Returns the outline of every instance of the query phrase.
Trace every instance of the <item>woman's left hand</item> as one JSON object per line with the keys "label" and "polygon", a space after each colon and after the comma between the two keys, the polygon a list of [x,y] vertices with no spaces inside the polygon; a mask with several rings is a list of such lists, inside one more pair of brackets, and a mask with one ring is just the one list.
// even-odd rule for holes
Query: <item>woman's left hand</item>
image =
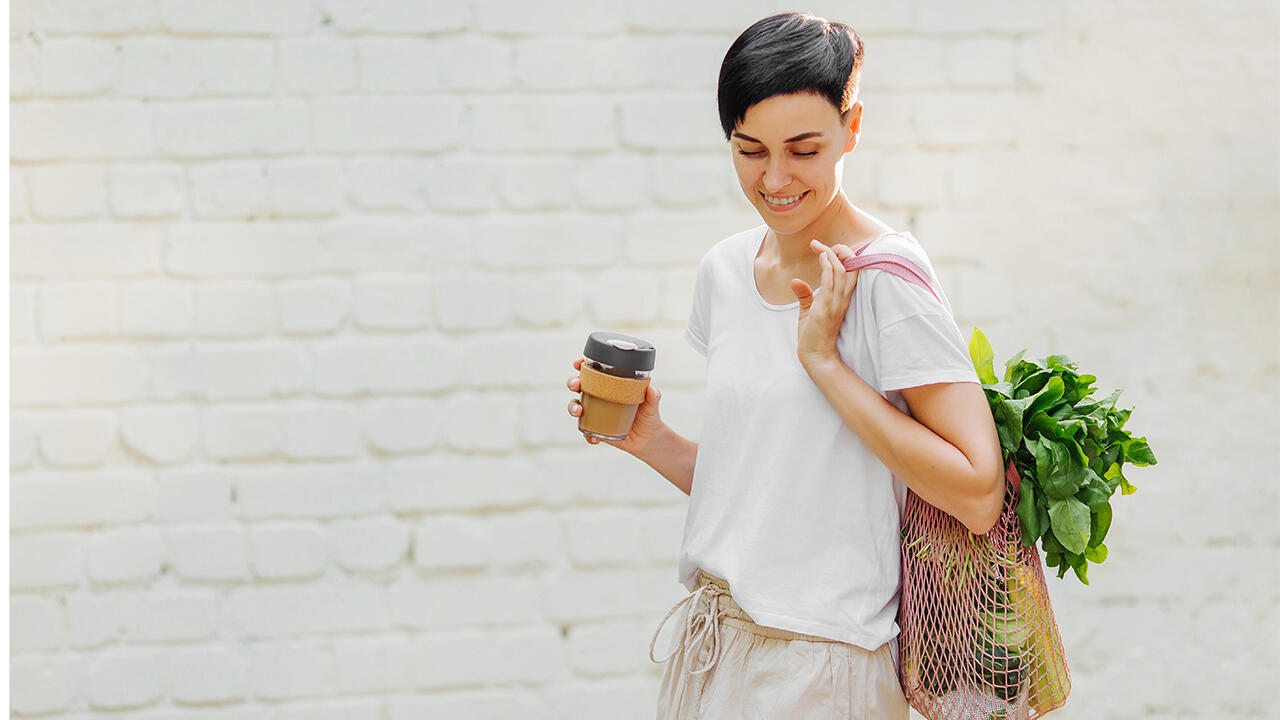
{"label": "woman's left hand", "polygon": [[845,271],[842,261],[855,253],[848,246],[841,244],[827,247],[815,239],[810,241],[810,249],[818,255],[822,267],[821,284],[822,294],[818,297],[806,282],[798,278],[792,278],[791,287],[800,304],[798,327],[798,357],[807,369],[811,364],[839,360],[836,341],[857,282],[858,271]]}

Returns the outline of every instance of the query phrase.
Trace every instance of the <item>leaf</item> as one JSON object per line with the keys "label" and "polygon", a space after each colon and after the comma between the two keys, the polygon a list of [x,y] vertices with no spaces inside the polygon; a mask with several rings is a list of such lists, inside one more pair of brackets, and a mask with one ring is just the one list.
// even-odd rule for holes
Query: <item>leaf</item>
{"label": "leaf", "polygon": [[1050,500],[1049,511],[1053,532],[1065,550],[1075,554],[1083,553],[1087,546],[1090,535],[1090,512],[1088,507],[1074,497],[1062,499]]}
{"label": "leaf", "polygon": [[1043,533],[1044,528],[1039,524],[1039,516],[1036,508],[1034,483],[1024,479],[1019,488],[1019,499],[1016,509],[1016,513],[1020,521],[1022,544],[1027,547],[1034,546],[1035,542]]}
{"label": "leaf", "polygon": [[1113,513],[1112,509],[1109,503],[1094,511],[1091,517],[1091,530],[1088,545],[1092,547],[1102,544],[1106,536],[1112,521]]}
{"label": "leaf", "polygon": [[1106,545],[1099,543],[1098,545],[1087,548],[1085,552],[1086,559],[1095,563],[1101,563],[1105,561],[1108,556],[1108,550]]}
{"label": "leaf", "polygon": [[1032,449],[1036,462],[1036,476],[1041,487],[1050,498],[1060,500],[1074,496],[1086,479],[1085,473],[1087,469],[1081,457],[1082,453],[1077,447],[1071,448],[1063,443],[1041,437],[1035,441]]}
{"label": "leaf", "polygon": [[1085,504],[1090,510],[1095,512],[1102,506],[1108,504],[1113,491],[1102,478],[1097,475],[1093,470],[1086,467],[1085,472],[1087,480],[1077,493],[1075,497]]}
{"label": "leaf", "polygon": [[1014,371],[1021,362],[1024,355],[1025,355],[1026,349],[1024,348],[1006,362],[1005,367],[1005,373],[1003,379],[1006,382],[1012,382]]}
{"label": "leaf", "polygon": [[1130,483],[1127,479],[1120,475],[1120,487],[1122,494],[1126,496],[1131,495],[1137,492],[1137,488]]}
{"label": "leaf", "polygon": [[969,352],[975,369],[981,382],[987,384],[995,384],[997,380],[993,367],[994,354],[988,339],[976,326],[969,341]]}
{"label": "leaf", "polygon": [[1145,437],[1131,438],[1123,443],[1123,450],[1126,461],[1139,466],[1147,466],[1156,464],[1156,459],[1147,442]]}
{"label": "leaf", "polygon": [[1026,412],[1033,415],[1037,412],[1047,411],[1062,397],[1064,390],[1064,383],[1060,377],[1054,376],[1048,379],[1044,387],[1034,395],[1034,399]]}
{"label": "leaf", "polygon": [[1000,396],[992,405],[992,410],[1002,448],[1007,455],[1011,455],[1021,442],[1024,434],[1023,423],[1023,418],[1026,406],[1032,401],[1028,398],[1015,400]]}
{"label": "leaf", "polygon": [[1086,558],[1083,554],[1067,554],[1067,559],[1079,580],[1086,585],[1090,585],[1087,576],[1088,562]]}

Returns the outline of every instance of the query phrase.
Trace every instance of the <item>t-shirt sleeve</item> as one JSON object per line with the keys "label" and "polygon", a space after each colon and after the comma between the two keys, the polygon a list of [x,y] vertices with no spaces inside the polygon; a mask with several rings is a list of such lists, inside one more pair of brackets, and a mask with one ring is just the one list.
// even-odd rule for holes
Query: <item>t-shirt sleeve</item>
{"label": "t-shirt sleeve", "polygon": [[705,357],[708,352],[709,326],[709,297],[711,289],[708,277],[708,269],[707,262],[705,258],[700,262],[696,276],[692,305],[684,333],[684,337],[691,347],[701,355]]}
{"label": "t-shirt sleeve", "polygon": [[876,272],[872,281],[871,302],[877,330],[876,360],[881,392],[935,383],[954,382],[979,382],[960,332],[948,310],[926,290],[886,272]]}

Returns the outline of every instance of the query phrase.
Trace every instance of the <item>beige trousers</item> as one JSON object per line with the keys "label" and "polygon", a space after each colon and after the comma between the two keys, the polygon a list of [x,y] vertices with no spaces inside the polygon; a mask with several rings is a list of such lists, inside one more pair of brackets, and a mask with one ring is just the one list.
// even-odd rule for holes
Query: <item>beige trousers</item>
{"label": "beige trousers", "polygon": [[[899,684],[896,639],[873,651],[840,641],[758,625],[735,603],[725,581],[702,571],[697,588],[674,606],[657,628],[650,646],[650,659],[666,665],[659,693],[657,720],[827,720],[907,720],[909,707]],[[664,624],[683,605],[683,626],[672,641],[670,654],[664,659],[655,658],[652,651]]]}

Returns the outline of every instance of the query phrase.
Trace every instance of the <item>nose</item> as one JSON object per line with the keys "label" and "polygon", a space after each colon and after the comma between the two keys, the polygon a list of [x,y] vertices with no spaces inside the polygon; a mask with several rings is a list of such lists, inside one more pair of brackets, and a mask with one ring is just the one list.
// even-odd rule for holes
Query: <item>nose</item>
{"label": "nose", "polygon": [[771,194],[778,192],[785,188],[789,185],[792,178],[790,174],[789,169],[785,164],[784,160],[776,158],[769,158],[765,170],[763,178],[763,184],[765,191]]}

